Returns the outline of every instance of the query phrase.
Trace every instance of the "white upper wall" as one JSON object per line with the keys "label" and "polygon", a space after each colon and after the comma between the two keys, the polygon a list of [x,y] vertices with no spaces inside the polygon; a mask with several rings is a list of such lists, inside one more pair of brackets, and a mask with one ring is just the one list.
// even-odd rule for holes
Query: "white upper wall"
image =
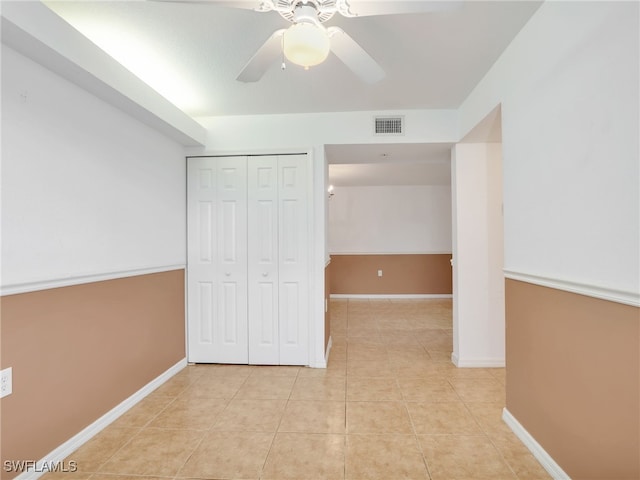
{"label": "white upper wall", "polygon": [[531,275],[613,290],[637,299],[640,288],[639,107],[639,63],[638,2],[545,2],[534,15],[460,108],[460,138],[464,135],[490,111],[501,103],[504,180],[505,270],[519,274]]}
{"label": "white upper wall", "polygon": [[[204,148],[192,148],[189,153],[253,152],[310,148],[321,144],[408,143],[446,143],[458,141],[491,111],[501,104],[503,132],[505,227],[505,268],[511,271],[607,288],[636,295],[640,288],[639,97],[638,2],[545,2],[458,110],[327,113],[323,114],[198,118],[208,133]],[[177,163],[182,153],[178,144],[122,112],[144,106],[141,115],[161,129],[164,117],[176,119],[169,130],[190,130],[196,138],[202,131],[167,106],[154,114],[155,102],[138,96],[139,105],[117,92],[128,84],[114,80],[112,70],[88,54],[88,43],[74,51],[77,38],[58,29],[55,19],[29,3],[3,4],[3,39],[15,43],[22,53],[79,83],[94,84],[94,94],[114,105],[119,104],[120,111],[14,52],[3,56],[3,285],[54,277],[184,262],[184,204],[177,185],[183,181],[184,166]],[[374,114],[405,114],[406,134],[400,137],[372,136]],[[61,197],[50,195],[52,181],[57,184]],[[92,83],[108,77],[117,83]],[[21,104],[24,90],[28,102]]]}
{"label": "white upper wall", "polygon": [[357,187],[335,187],[335,193],[329,202],[329,249],[331,254],[348,253],[362,254],[367,253],[397,254],[402,253],[451,253],[451,186],[359,186]]}
{"label": "white upper wall", "polygon": [[37,1],[5,2],[0,3],[2,43],[42,65],[167,136],[185,145],[202,145],[206,136],[204,128],[150,87],[43,4]]}
{"label": "white upper wall", "polygon": [[[370,111],[246,116],[214,117],[199,118],[198,121],[209,131],[205,147],[189,149],[192,154],[204,152],[244,152],[251,151],[298,148],[305,152],[310,146],[330,144],[405,143],[447,143],[456,141],[458,132],[457,114],[455,110],[396,110],[387,112],[374,112]],[[405,134],[400,136],[373,135],[373,120],[376,115],[403,115],[405,119]]]}
{"label": "white upper wall", "polygon": [[185,265],[185,160],[182,146],[13,50],[2,45],[2,255],[2,290],[6,293],[42,283],[62,281],[71,277],[95,276],[115,272],[163,268]]}

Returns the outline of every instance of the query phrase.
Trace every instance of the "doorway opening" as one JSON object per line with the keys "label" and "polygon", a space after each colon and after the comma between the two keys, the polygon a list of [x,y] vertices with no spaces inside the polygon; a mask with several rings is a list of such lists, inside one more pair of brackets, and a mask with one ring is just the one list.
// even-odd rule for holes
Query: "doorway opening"
{"label": "doorway opening", "polygon": [[334,299],[394,300],[446,298],[450,303],[452,292],[451,252],[451,143],[428,144],[325,145],[329,171],[328,182],[334,187],[328,205],[328,240],[330,259],[326,274],[331,280],[328,287]]}

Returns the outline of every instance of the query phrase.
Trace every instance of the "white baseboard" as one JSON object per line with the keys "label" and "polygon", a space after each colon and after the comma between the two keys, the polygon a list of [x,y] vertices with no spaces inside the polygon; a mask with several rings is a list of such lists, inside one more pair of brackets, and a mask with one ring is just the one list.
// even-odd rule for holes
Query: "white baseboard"
{"label": "white baseboard", "polygon": [[332,338],[330,335],[329,338],[325,354],[325,365],[328,365],[328,363],[330,351],[332,347]]}
{"label": "white baseboard", "polygon": [[469,358],[459,358],[457,354],[452,353],[451,358],[452,362],[456,367],[463,368],[504,368],[506,364],[504,357],[491,357]]}
{"label": "white baseboard", "polygon": [[453,294],[331,294],[330,299],[428,299],[449,298],[453,298]]}
{"label": "white baseboard", "polygon": [[515,418],[505,407],[503,410],[502,418],[504,421],[514,433],[523,443],[551,476],[556,480],[571,480],[569,476],[562,469],[544,449]]}
{"label": "white baseboard", "polygon": [[80,447],[130,409],[152,392],[188,365],[186,358],[181,360],[129,397],[67,441],[36,462],[35,467],[22,473],[15,478],[15,480],[35,480],[45,473],[49,473],[51,466],[60,463]]}
{"label": "white baseboard", "polygon": [[327,367],[328,358],[330,349],[331,349],[332,343],[331,337],[330,336],[324,358],[322,360],[312,361],[309,363],[308,367],[311,368],[321,368],[323,369]]}
{"label": "white baseboard", "polygon": [[307,366],[310,368],[317,368],[322,369],[326,368],[327,365],[325,360],[324,360],[320,362],[312,362]]}

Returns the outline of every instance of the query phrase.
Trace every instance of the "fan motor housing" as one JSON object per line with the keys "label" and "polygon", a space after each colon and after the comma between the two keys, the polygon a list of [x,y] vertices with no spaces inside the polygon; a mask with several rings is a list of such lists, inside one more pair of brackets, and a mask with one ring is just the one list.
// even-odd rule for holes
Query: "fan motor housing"
{"label": "fan motor housing", "polygon": [[[291,23],[299,23],[303,22],[312,23],[322,23],[332,18],[335,12],[336,4],[335,0],[322,1],[306,0],[308,1],[294,0],[278,0],[277,5],[279,14]],[[288,7],[291,10],[285,11]]]}

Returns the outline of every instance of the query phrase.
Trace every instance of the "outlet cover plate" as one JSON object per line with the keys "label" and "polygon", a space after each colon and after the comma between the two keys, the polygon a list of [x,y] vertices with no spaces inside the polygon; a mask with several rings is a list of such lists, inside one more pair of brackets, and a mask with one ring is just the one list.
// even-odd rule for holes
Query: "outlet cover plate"
{"label": "outlet cover plate", "polygon": [[10,395],[12,392],[12,367],[1,370],[0,373],[0,398]]}

